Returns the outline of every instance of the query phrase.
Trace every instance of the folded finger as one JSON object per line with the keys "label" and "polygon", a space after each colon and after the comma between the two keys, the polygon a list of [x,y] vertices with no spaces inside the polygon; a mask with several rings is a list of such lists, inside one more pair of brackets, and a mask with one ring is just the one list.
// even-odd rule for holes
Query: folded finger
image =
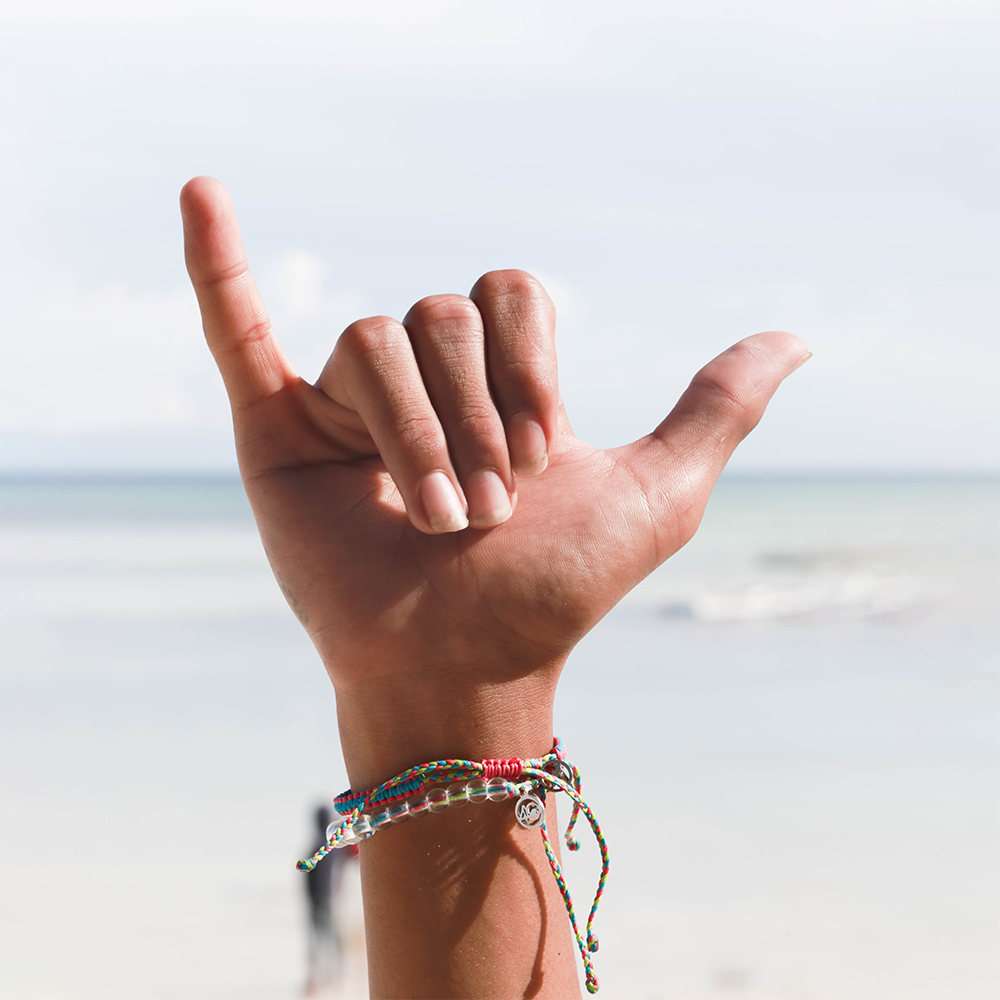
{"label": "folded finger", "polygon": [[470,525],[485,528],[501,523],[511,517],[514,488],[504,428],[494,402],[487,378],[483,320],[475,304],[467,297],[456,295],[439,295],[423,299],[414,305],[403,320],[429,397],[445,435],[452,462],[465,493]]}
{"label": "folded finger", "polygon": [[510,461],[515,472],[525,476],[540,473],[547,465],[549,448],[557,438],[560,403],[554,342],[555,310],[550,298],[537,280],[522,270],[493,271],[481,277],[469,294],[483,318],[489,384],[506,433]]}
{"label": "folded finger", "polygon": [[462,530],[469,524],[465,499],[451,461],[446,436],[429,397],[406,329],[398,322],[383,316],[354,322],[341,336],[317,384],[328,397],[358,413],[401,495],[412,524],[423,532],[438,533]]}

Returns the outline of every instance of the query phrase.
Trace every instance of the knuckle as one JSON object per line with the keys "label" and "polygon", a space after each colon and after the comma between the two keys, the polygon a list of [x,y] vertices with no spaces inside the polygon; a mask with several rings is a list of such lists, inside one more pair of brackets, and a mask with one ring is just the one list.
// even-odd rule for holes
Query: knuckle
{"label": "knuckle", "polygon": [[241,258],[227,265],[219,265],[201,278],[199,284],[206,289],[212,289],[227,286],[237,286],[247,283],[250,279],[249,267],[245,257]]}
{"label": "knuckle", "polygon": [[710,370],[703,370],[694,377],[691,384],[702,396],[701,405],[708,417],[713,420],[722,420],[730,424],[751,429],[757,423],[754,413],[752,394],[739,384],[717,376]]}
{"label": "knuckle", "polygon": [[398,413],[389,429],[392,436],[392,451],[413,473],[415,482],[434,469],[447,468],[451,462],[446,438],[434,414],[422,410]]}
{"label": "knuckle", "polygon": [[473,297],[482,304],[483,312],[491,317],[490,326],[494,348],[491,364],[502,370],[509,380],[525,376],[538,377],[539,369],[554,368],[552,344],[556,318],[555,307],[539,281],[526,272],[518,270],[492,271],[480,278],[472,292]]}
{"label": "knuckle", "polygon": [[498,414],[493,406],[484,402],[470,402],[466,401],[451,409],[450,412],[442,413],[442,419],[449,427],[469,438],[482,439],[495,437],[500,424]]}
{"label": "knuckle", "polygon": [[378,316],[356,321],[348,326],[339,337],[336,347],[338,351],[344,354],[353,361],[384,355],[387,350],[406,337],[405,332],[396,321],[388,317]]}
{"label": "knuckle", "polygon": [[404,317],[403,324],[407,329],[419,330],[427,328],[458,328],[464,330],[471,328],[481,330],[482,324],[479,311],[474,302],[467,297],[455,294],[447,294],[425,297],[414,304]]}
{"label": "knuckle", "polygon": [[522,386],[527,391],[552,392],[557,382],[555,363],[550,353],[546,352],[543,346],[534,342],[529,338],[523,337],[518,341],[518,353],[497,358],[492,364],[491,369],[494,378],[501,377],[508,386]]}
{"label": "knuckle", "polygon": [[438,423],[432,414],[421,411],[408,410],[399,412],[395,416],[395,422],[394,433],[405,450],[423,450],[437,445],[440,437],[440,431]]}
{"label": "knuckle", "polygon": [[485,467],[504,467],[506,460],[506,452],[503,426],[495,409],[490,403],[465,402],[438,412],[444,433],[458,467],[468,471]]}
{"label": "knuckle", "polygon": [[554,317],[555,307],[540,281],[526,271],[515,269],[487,272],[476,283],[472,292],[472,297],[495,302],[500,309],[517,314],[550,316]]}
{"label": "knuckle", "polygon": [[514,295],[522,297],[548,297],[540,282],[529,273],[519,269],[506,269],[487,272],[476,282],[475,289],[495,296],[507,296]]}
{"label": "knuckle", "polygon": [[221,344],[216,349],[226,354],[237,355],[245,351],[248,347],[268,340],[274,332],[269,319],[256,319],[240,331],[238,339],[228,344]]}

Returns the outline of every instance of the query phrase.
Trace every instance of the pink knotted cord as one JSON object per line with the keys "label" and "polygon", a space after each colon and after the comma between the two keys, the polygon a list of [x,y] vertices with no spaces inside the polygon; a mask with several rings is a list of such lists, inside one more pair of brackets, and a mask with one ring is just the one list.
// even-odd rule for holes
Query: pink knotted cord
{"label": "pink knotted cord", "polygon": [[516,781],[521,778],[523,771],[523,762],[519,759],[487,759],[482,761],[482,776],[487,779],[498,777],[511,781]]}

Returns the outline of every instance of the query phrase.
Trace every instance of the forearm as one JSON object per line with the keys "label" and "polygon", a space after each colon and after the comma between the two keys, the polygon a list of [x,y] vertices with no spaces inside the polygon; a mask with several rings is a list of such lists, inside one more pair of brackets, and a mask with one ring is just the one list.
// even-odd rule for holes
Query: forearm
{"label": "forearm", "polygon": [[[467,804],[396,825],[362,845],[361,858],[371,996],[376,997],[573,997],[579,995],[574,944],[563,904],[538,831],[521,828],[514,816],[513,802]],[[373,690],[374,686],[338,692],[338,713],[351,788],[369,788],[417,764],[440,759],[535,758],[551,751],[553,684],[536,676],[452,693],[443,701],[435,683],[420,685],[409,698],[400,690]],[[553,848],[558,851],[555,795],[548,795],[546,817]]]}

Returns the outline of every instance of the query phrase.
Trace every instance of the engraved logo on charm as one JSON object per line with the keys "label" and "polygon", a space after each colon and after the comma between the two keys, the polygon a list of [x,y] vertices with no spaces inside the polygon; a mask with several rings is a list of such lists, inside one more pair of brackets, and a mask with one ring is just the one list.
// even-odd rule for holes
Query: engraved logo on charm
{"label": "engraved logo on charm", "polygon": [[544,814],[543,805],[539,797],[532,793],[526,793],[517,799],[515,807],[515,817],[520,825],[528,829],[536,828],[541,824]]}
{"label": "engraved logo on charm", "polygon": [[554,776],[559,778],[572,788],[573,784],[573,772],[570,766],[564,761],[558,759],[550,761],[546,764],[544,769]]}

